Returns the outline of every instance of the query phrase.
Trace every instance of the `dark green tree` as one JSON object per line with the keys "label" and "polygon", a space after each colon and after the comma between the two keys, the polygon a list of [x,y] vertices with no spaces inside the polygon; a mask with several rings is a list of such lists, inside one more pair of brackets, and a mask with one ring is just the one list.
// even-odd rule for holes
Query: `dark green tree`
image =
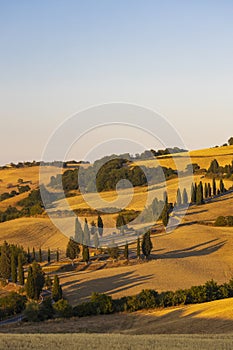
{"label": "dark green tree", "polygon": [[35,249],[33,246],[32,259],[31,258],[32,262],[37,260],[36,259]]}
{"label": "dark green tree", "polygon": [[208,198],[209,194],[208,187],[207,183],[205,183],[204,188],[204,192],[205,198]]}
{"label": "dark green tree", "polygon": [[222,194],[226,192],[226,190],[224,184],[223,179],[220,179],[220,193]]}
{"label": "dark green tree", "polygon": [[40,247],[39,249],[39,261],[41,264],[42,260],[42,251]]}
{"label": "dark green tree", "polygon": [[56,261],[59,262],[59,249],[57,249],[56,254]]}
{"label": "dark green tree", "polygon": [[211,197],[212,195],[212,191],[210,183],[208,183],[208,197]]}
{"label": "dark green tree", "polygon": [[51,252],[49,248],[48,247],[47,260],[49,264],[51,261]]}
{"label": "dark green tree", "polygon": [[169,208],[167,204],[165,204],[162,212],[161,217],[164,227],[166,228],[168,224],[169,220]]}
{"label": "dark green tree", "polygon": [[27,260],[28,264],[30,264],[32,260],[32,259],[29,247],[28,246],[27,256]]}
{"label": "dark green tree", "polygon": [[32,266],[29,266],[28,271],[27,281],[26,284],[25,288],[27,296],[30,299],[34,299],[35,295],[35,288],[33,274],[32,270]]}
{"label": "dark green tree", "polygon": [[129,252],[128,243],[126,243],[124,250],[124,257],[127,261],[129,257]]}
{"label": "dark green tree", "polygon": [[70,239],[67,246],[66,253],[66,257],[70,258],[72,260],[72,264],[73,264],[73,260],[78,256],[80,252],[80,248],[78,243],[71,238]]}
{"label": "dark green tree", "polygon": [[191,189],[191,201],[192,203],[196,203],[196,187],[193,183]]}
{"label": "dark green tree", "polygon": [[83,244],[84,237],[84,233],[78,218],[78,216],[75,221],[75,234],[74,239],[77,243],[82,244]]}
{"label": "dark green tree", "polygon": [[83,257],[83,261],[86,263],[90,262],[89,261],[89,250],[88,246],[85,245],[84,244],[82,253]]}
{"label": "dark green tree", "polygon": [[18,257],[18,275],[19,283],[20,285],[24,285],[24,274],[23,261],[22,254],[19,254]]}
{"label": "dark green tree", "polygon": [[231,137],[228,141],[228,143],[230,146],[233,145],[233,137]]}
{"label": "dark green tree", "polygon": [[52,287],[52,280],[48,274],[45,278],[45,284],[46,288],[50,290]]}
{"label": "dark green tree", "polygon": [[10,280],[9,279],[11,275],[11,261],[10,252],[10,248],[7,242],[5,240],[3,244],[1,247],[0,265],[0,274],[3,279],[8,280]]}
{"label": "dark green tree", "polygon": [[203,186],[202,182],[200,182],[197,188],[196,203],[198,205],[200,205],[204,203],[204,197],[203,190]]}
{"label": "dark green tree", "polygon": [[34,299],[38,300],[40,296],[40,294],[43,288],[45,280],[44,274],[41,267],[38,263],[34,261],[32,264],[32,272],[34,287],[34,291],[35,291],[34,295]]}
{"label": "dark green tree", "polygon": [[213,180],[212,186],[213,194],[215,197],[217,193],[217,190],[216,181],[214,177]]}
{"label": "dark green tree", "polygon": [[103,227],[104,227],[102,219],[100,215],[98,215],[97,224],[98,228],[97,226],[100,237],[103,235]]}
{"label": "dark green tree", "polygon": [[52,290],[52,299],[56,302],[61,299],[62,299],[62,289],[60,285],[59,277],[56,275],[55,274],[54,279]]}
{"label": "dark green tree", "polygon": [[17,271],[16,258],[14,254],[12,252],[11,254],[11,278],[13,283],[17,283],[18,276],[17,275]]}
{"label": "dark green tree", "polygon": [[147,232],[143,235],[142,246],[142,250],[143,254],[146,258],[147,259],[148,259],[151,253],[151,251],[153,247],[152,242],[150,237],[150,233],[149,231]]}

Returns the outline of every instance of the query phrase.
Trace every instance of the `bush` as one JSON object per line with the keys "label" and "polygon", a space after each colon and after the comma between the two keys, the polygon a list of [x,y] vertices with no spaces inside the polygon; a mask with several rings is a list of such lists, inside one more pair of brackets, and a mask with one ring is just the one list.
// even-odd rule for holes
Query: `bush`
{"label": "bush", "polygon": [[26,299],[26,297],[14,292],[11,292],[10,294],[4,297],[0,298],[0,312],[1,318],[3,318],[9,316],[15,315],[21,312],[25,309]]}
{"label": "bush", "polygon": [[68,302],[68,301],[64,299],[61,299],[57,301],[57,302],[53,304],[53,308],[56,316],[59,317],[61,317],[68,318],[73,316],[73,311],[72,307]]}
{"label": "bush", "polygon": [[219,226],[219,227],[223,226],[227,226],[227,221],[225,217],[224,216],[220,216],[216,219],[215,224],[215,226]]}

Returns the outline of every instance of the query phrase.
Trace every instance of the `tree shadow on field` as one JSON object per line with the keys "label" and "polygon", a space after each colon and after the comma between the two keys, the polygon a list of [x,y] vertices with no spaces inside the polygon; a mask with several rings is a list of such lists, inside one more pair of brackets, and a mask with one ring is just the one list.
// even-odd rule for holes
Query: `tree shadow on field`
{"label": "tree shadow on field", "polygon": [[217,251],[223,247],[227,241],[219,241],[218,239],[214,239],[209,241],[196,245],[186,248],[167,252],[162,254],[152,254],[151,257],[155,259],[173,259],[182,258],[204,256],[209,255]]}
{"label": "tree shadow on field", "polygon": [[120,292],[128,290],[137,286],[143,285],[145,281],[151,279],[154,275],[152,274],[143,276],[135,275],[134,272],[127,272],[115,275],[106,277],[102,277],[100,276],[94,279],[88,280],[85,279],[80,282],[79,283],[78,279],[71,281],[63,283],[61,287],[66,288],[65,296],[70,300],[77,300],[77,298],[79,302],[85,301],[91,296],[92,292],[104,293],[113,295]]}

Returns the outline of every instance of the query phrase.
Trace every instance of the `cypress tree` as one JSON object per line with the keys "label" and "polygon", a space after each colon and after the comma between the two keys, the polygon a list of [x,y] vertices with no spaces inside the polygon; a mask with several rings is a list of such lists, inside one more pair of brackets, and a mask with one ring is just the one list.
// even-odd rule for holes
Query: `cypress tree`
{"label": "cypress tree", "polygon": [[32,258],[32,262],[37,260],[36,259],[35,249],[33,246]]}
{"label": "cypress tree", "polygon": [[188,204],[188,196],[186,188],[185,189],[184,187],[182,196],[183,202],[183,204],[186,205]]}
{"label": "cypress tree", "polygon": [[98,227],[97,227],[100,237],[103,235],[103,227],[104,227],[102,219],[100,215],[98,215],[97,224]]}
{"label": "cypress tree", "polygon": [[212,195],[212,191],[210,183],[208,183],[208,197],[211,197]]}
{"label": "cypress tree", "polygon": [[39,261],[41,264],[42,260],[42,251],[40,247],[39,249]]}
{"label": "cypress tree", "polygon": [[177,207],[180,207],[182,203],[181,194],[180,190],[178,187],[177,194],[177,200],[176,201]]}
{"label": "cypress tree", "polygon": [[196,187],[193,183],[191,189],[191,201],[192,203],[196,203]]}
{"label": "cypress tree", "polygon": [[83,248],[83,252],[82,253],[83,257],[83,261],[86,263],[88,263],[89,259],[89,250],[88,246],[84,245]]}
{"label": "cypress tree", "polygon": [[226,191],[225,188],[224,184],[223,179],[220,179],[220,193],[224,193]]}
{"label": "cypress tree", "polygon": [[32,272],[34,287],[35,294],[34,295],[34,299],[38,300],[41,292],[43,288],[45,280],[44,275],[44,274],[41,267],[37,262],[33,262],[32,265]]}
{"label": "cypress tree", "polygon": [[19,283],[20,285],[24,285],[24,270],[22,260],[22,256],[20,253],[18,256],[18,275]]}
{"label": "cypress tree", "polygon": [[124,257],[127,261],[128,260],[129,254],[128,243],[126,243],[124,250]]}
{"label": "cypress tree", "polygon": [[48,260],[47,258],[49,264],[51,261],[51,252],[49,248],[48,249]]}
{"label": "cypress tree", "polygon": [[82,244],[83,244],[84,237],[84,233],[83,231],[80,223],[78,217],[77,217],[75,221],[75,233],[74,240],[79,243]]}
{"label": "cypress tree", "polygon": [[204,203],[203,187],[203,186],[202,182],[200,182],[197,188],[196,203],[198,205],[200,205]]}
{"label": "cypress tree", "polygon": [[99,248],[99,239],[97,231],[96,231],[94,235],[94,244],[95,248]]}
{"label": "cypress tree", "polygon": [[137,258],[140,259],[141,251],[140,243],[140,239],[138,236],[137,241]]}
{"label": "cypress tree", "polygon": [[209,194],[208,187],[207,183],[205,183],[204,191],[205,195],[205,198],[208,198]]}
{"label": "cypress tree", "polygon": [[11,278],[13,283],[17,283],[17,269],[15,256],[12,252],[11,255]]}
{"label": "cypress tree", "polygon": [[169,210],[168,205],[165,204],[164,208],[163,209],[162,214],[161,216],[164,227],[166,228],[168,224],[169,220]]}
{"label": "cypress tree", "polygon": [[84,237],[83,244],[87,246],[90,246],[90,233],[88,225],[87,219],[85,219],[84,230]]}
{"label": "cypress tree", "polygon": [[29,247],[28,246],[27,256],[27,260],[28,264],[30,264],[32,259]]}
{"label": "cypress tree", "polygon": [[0,274],[3,279],[8,280],[10,280],[9,279],[11,275],[11,261],[10,252],[10,248],[7,242],[5,241],[2,246],[1,248],[0,265]]}
{"label": "cypress tree", "polygon": [[61,299],[62,299],[62,289],[60,285],[59,277],[56,275],[55,274],[54,279],[52,290],[52,299],[56,302]]}
{"label": "cypress tree", "polygon": [[168,203],[168,196],[167,191],[164,191],[163,196],[163,200],[166,206]]}
{"label": "cypress tree", "polygon": [[213,191],[213,195],[216,196],[217,192],[216,182],[215,178],[213,178],[213,182],[212,187]]}
{"label": "cypress tree", "polygon": [[59,249],[57,249],[56,254],[56,261],[59,262]]}
{"label": "cypress tree", "polygon": [[150,237],[150,233],[149,231],[147,232],[143,235],[142,246],[142,251],[144,255],[146,258],[147,259],[149,258],[151,251],[153,247]]}
{"label": "cypress tree", "polygon": [[34,281],[33,277],[32,268],[33,267],[29,266],[28,271],[28,275],[26,284],[25,288],[27,296],[30,299],[34,299],[35,295],[35,288]]}

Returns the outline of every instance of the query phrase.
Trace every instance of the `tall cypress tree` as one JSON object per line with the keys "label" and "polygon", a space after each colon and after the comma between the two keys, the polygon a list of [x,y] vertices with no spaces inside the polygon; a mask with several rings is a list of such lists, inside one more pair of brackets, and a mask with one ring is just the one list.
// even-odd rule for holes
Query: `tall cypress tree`
{"label": "tall cypress tree", "polygon": [[2,246],[1,248],[0,265],[0,274],[3,279],[8,280],[10,280],[9,279],[11,275],[11,261],[10,252],[10,248],[7,242],[5,241]]}
{"label": "tall cypress tree", "polygon": [[103,230],[104,224],[103,226],[103,221],[100,215],[98,215],[97,224],[98,227],[97,227],[100,237],[103,235]]}
{"label": "tall cypress tree", "polygon": [[87,263],[88,263],[89,259],[89,250],[88,246],[85,245],[84,244],[82,253],[83,257],[83,261]]}
{"label": "tall cypress tree", "polygon": [[213,195],[216,196],[217,192],[216,181],[214,177],[213,179],[212,187],[213,191]]}
{"label": "tall cypress tree", "polygon": [[183,189],[182,200],[183,204],[186,205],[188,204],[188,196],[186,188]]}
{"label": "tall cypress tree", "polygon": [[225,192],[226,191],[225,188],[224,184],[223,179],[220,179],[220,192],[221,194]]}
{"label": "tall cypress tree", "polygon": [[41,264],[42,260],[42,251],[40,247],[39,249],[39,261]]}
{"label": "tall cypress tree", "polygon": [[75,221],[75,233],[74,240],[79,243],[82,244],[83,244],[84,237],[84,233],[78,218],[78,216]]}
{"label": "tall cypress tree", "polygon": [[37,260],[36,259],[35,249],[33,246],[32,258],[32,262]]}
{"label": "tall cypress tree", "polygon": [[56,254],[56,261],[59,262],[59,249],[57,249]]}
{"label": "tall cypress tree", "polygon": [[97,231],[94,233],[94,244],[95,248],[99,248],[99,239]]}
{"label": "tall cypress tree", "polygon": [[28,246],[27,256],[27,260],[28,264],[30,264],[32,259],[29,247]]}
{"label": "tall cypress tree", "polygon": [[176,201],[177,207],[180,207],[182,204],[181,193],[179,188],[178,187],[177,193],[177,197]]}
{"label": "tall cypress tree", "polygon": [[203,186],[202,182],[200,182],[197,188],[196,203],[198,205],[200,205],[204,203],[203,187]]}
{"label": "tall cypress tree", "polygon": [[34,299],[35,295],[35,288],[33,276],[32,269],[31,265],[30,267],[29,265],[28,272],[27,280],[25,288],[26,289],[26,293],[29,299]]}
{"label": "tall cypress tree", "polygon": [[205,198],[208,198],[209,195],[208,186],[206,182],[204,188]]}
{"label": "tall cypress tree", "polygon": [[140,240],[139,236],[137,239],[137,258],[140,259],[141,253]]}
{"label": "tall cypress tree", "polygon": [[212,195],[212,191],[210,183],[208,183],[208,197],[211,197]]}
{"label": "tall cypress tree", "polygon": [[169,220],[169,208],[167,204],[165,204],[161,215],[162,221],[165,228],[167,227]]}
{"label": "tall cypress tree", "polygon": [[127,261],[128,260],[129,254],[128,243],[125,244],[124,253],[124,257]]}
{"label": "tall cypress tree", "polygon": [[51,261],[51,252],[49,248],[48,249],[48,254],[47,259],[49,264]]}
{"label": "tall cypress tree", "polygon": [[11,278],[13,283],[17,283],[17,270],[16,259],[14,254],[12,251],[11,256]]}
{"label": "tall cypress tree", "polygon": [[87,219],[85,219],[84,230],[84,237],[83,244],[87,246],[90,246],[90,233],[88,225]]}
{"label": "tall cypress tree", "polygon": [[60,285],[59,277],[56,275],[55,274],[54,279],[52,290],[52,299],[56,302],[61,299],[62,299],[62,289]]}
{"label": "tall cypress tree", "polygon": [[193,183],[191,189],[191,201],[192,203],[196,203],[196,187]]}
{"label": "tall cypress tree", "polygon": [[145,233],[143,237],[142,244],[142,251],[145,257],[148,259],[151,253],[151,251],[153,247],[150,237],[150,233],[149,231]]}
{"label": "tall cypress tree", "polygon": [[22,259],[22,255],[20,253],[18,256],[18,275],[19,283],[20,285],[24,285],[24,271]]}

